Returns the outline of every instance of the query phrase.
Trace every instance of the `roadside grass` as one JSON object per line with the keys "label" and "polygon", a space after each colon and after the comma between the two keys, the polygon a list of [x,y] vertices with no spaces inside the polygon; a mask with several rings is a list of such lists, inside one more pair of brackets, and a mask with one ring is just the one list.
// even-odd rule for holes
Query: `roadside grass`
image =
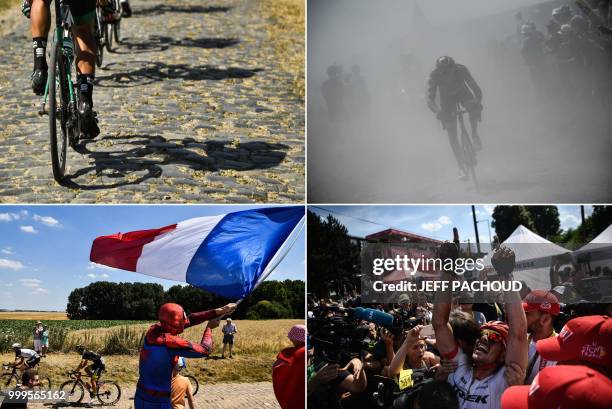
{"label": "roadside grass", "polygon": [[268,32],[269,38],[275,49],[279,57],[280,66],[288,72],[294,73],[294,77],[293,92],[299,97],[303,99],[305,95],[305,10],[304,0],[261,0],[261,7],[265,15],[272,23],[268,25]]}
{"label": "roadside grass", "polygon": [[[250,382],[271,381],[271,369],[279,350],[292,345],[286,335],[293,324],[303,323],[303,320],[281,320],[235,321],[239,332],[235,336],[234,359],[220,359],[222,344],[222,335],[220,327],[213,331],[214,352],[209,359],[187,359],[187,372],[196,377],[201,383]],[[115,380],[126,386],[135,384],[138,378],[138,349],[142,343],[141,337],[134,341],[148,329],[149,323],[109,328],[87,329],[70,332],[67,336],[66,345],[74,346],[77,342],[82,343],[89,349],[100,350],[109,347],[108,340],[114,337],[129,346],[129,352],[117,355],[104,354],[107,370],[104,377]],[[50,353],[40,363],[40,373],[51,378],[53,387],[57,387],[67,379],[66,372],[77,367],[80,361],[79,355],[75,352]],[[199,343],[204,329],[203,324],[187,330],[182,336],[195,343]],[[15,355],[8,353],[0,354],[0,361],[4,363],[13,361]]]}
{"label": "roadside grass", "polygon": [[15,5],[20,3],[20,0],[0,0],[0,12],[1,12],[14,6]]}

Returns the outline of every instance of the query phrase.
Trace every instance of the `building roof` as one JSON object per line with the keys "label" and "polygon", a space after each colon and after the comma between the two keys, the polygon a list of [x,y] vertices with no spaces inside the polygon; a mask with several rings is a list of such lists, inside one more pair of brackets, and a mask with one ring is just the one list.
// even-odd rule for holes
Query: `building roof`
{"label": "building roof", "polygon": [[441,244],[442,241],[419,235],[395,229],[387,229],[382,231],[371,234],[366,236],[367,241],[399,242],[418,243]]}

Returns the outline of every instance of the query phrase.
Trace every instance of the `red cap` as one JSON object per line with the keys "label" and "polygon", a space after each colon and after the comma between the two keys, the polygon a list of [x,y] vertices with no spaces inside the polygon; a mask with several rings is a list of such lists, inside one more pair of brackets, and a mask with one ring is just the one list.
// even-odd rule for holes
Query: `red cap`
{"label": "red cap", "polygon": [[612,381],[602,374],[585,366],[565,365],[560,365],[545,368],[538,373],[530,386],[513,386],[506,389],[501,398],[501,409],[574,409],[578,408],[599,409],[609,409],[612,401]]}
{"label": "red cap", "polygon": [[541,290],[534,290],[527,295],[523,301],[522,305],[525,312],[534,311],[539,311],[556,316],[560,313],[560,307],[558,299],[554,294],[549,291]]}
{"label": "red cap", "polygon": [[561,331],[558,336],[544,339],[537,342],[536,347],[538,352],[544,359],[552,361],[569,361],[576,360],[591,363],[608,367],[612,367],[612,321],[608,316],[598,315],[579,317],[568,321]]}

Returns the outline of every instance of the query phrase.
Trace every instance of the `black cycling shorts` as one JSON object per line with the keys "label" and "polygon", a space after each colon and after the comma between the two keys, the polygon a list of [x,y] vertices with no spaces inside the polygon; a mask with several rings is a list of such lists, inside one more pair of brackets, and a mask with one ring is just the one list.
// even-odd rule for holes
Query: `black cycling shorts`
{"label": "black cycling shorts", "polygon": [[96,0],[65,0],[65,3],[69,5],[70,9],[75,25],[79,25],[89,23],[93,21],[95,17],[96,9]]}
{"label": "black cycling shorts", "polygon": [[90,368],[92,372],[92,376],[94,376],[97,378],[99,378],[100,377],[102,372],[105,370],[105,366],[103,363],[99,362],[94,362],[91,366],[90,364]]}
{"label": "black cycling shorts", "polygon": [[30,368],[34,368],[40,361],[41,357],[37,355],[36,355],[25,361],[26,365]]}

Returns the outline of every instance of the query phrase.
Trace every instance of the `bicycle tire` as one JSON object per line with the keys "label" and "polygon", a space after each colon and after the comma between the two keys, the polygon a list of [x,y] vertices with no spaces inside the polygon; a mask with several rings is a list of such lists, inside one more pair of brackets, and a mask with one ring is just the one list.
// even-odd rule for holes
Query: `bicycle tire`
{"label": "bicycle tire", "polygon": [[121,22],[120,20],[113,24],[113,29],[115,38],[115,42],[118,44],[121,44],[120,32],[120,28]]}
{"label": "bicycle tire", "polygon": [[104,404],[111,405],[116,404],[120,400],[121,394],[121,389],[118,384],[114,381],[100,381],[98,384],[98,389],[97,396],[100,401]]}
{"label": "bicycle tire", "polygon": [[96,38],[96,49],[95,53],[96,57],[96,66],[101,67],[103,63],[104,51],[104,46],[103,42],[105,35],[104,26],[101,20],[101,15],[99,11],[97,11],[95,21],[94,34]]}
{"label": "bicycle tire", "polygon": [[191,375],[186,375],[186,378],[188,378],[191,384],[192,388],[192,395],[196,395],[199,389],[199,383],[195,377]]}
{"label": "bicycle tire", "polygon": [[64,399],[69,403],[79,403],[84,398],[85,392],[83,385],[79,382],[74,380],[70,380],[65,382],[59,387],[59,391],[65,392]]}
{"label": "bicycle tire", "polygon": [[103,25],[105,40],[106,51],[111,52],[114,50],[112,49],[113,33],[112,24],[106,23],[104,23]]}
{"label": "bicycle tire", "polygon": [[15,389],[18,383],[18,378],[12,374],[10,373],[4,373],[0,378],[0,390],[2,393],[6,393],[11,390]]}
{"label": "bicycle tire", "polygon": [[43,376],[39,376],[39,384],[34,388],[37,388],[41,390],[50,390],[52,385],[51,380],[49,377]]}
{"label": "bicycle tire", "polygon": [[[52,167],[54,179],[61,184],[63,180],[66,166],[68,131],[66,125],[68,106],[68,89],[65,59],[62,50],[62,42],[55,41],[51,58],[48,77],[49,85],[48,95],[49,107],[48,111],[49,115],[50,136]],[[58,120],[60,124],[61,137],[58,139],[57,128],[57,124]],[[59,70],[59,95],[57,95],[58,72]],[[57,105],[58,99],[60,104],[59,109]]]}

